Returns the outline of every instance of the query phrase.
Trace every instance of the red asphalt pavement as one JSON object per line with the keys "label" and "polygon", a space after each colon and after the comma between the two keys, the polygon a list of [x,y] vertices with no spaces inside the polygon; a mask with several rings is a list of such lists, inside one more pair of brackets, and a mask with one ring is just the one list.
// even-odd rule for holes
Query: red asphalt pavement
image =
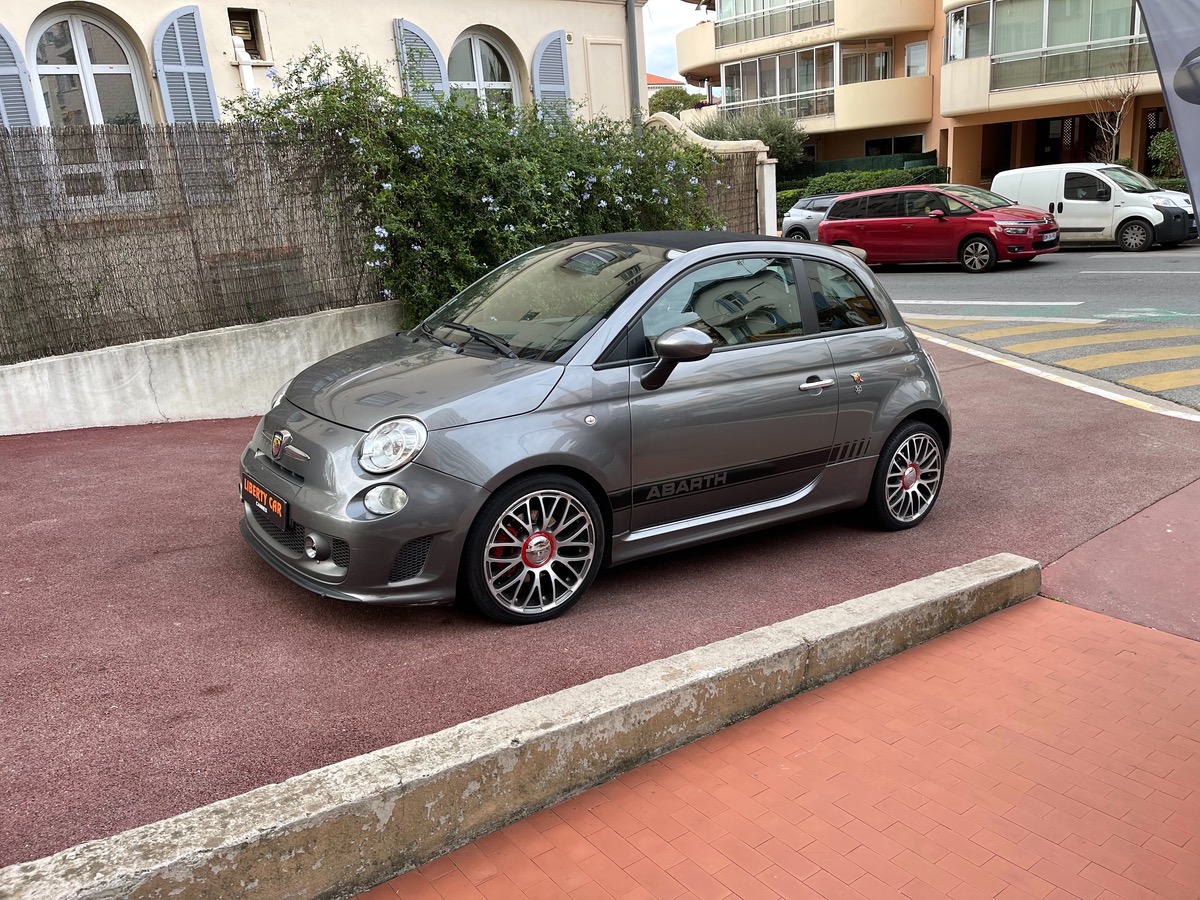
{"label": "red asphalt pavement", "polygon": [[[955,437],[940,505],[920,528],[899,534],[877,534],[849,515],[828,517],[624,567],[601,576],[588,599],[564,618],[532,628],[504,628],[455,609],[383,609],[325,601],[290,585],[242,545],[238,531],[237,458],[254,422],[220,421],[0,437],[0,509],[10,550],[0,581],[0,865],[37,857],[460,722],[516,703],[1004,550],[1049,563],[1047,585],[1083,546],[1180,491],[1193,491],[1200,474],[1200,425],[1140,411],[948,350],[933,347],[955,417]],[[1198,640],[1193,624],[1173,618],[1179,604],[1150,602],[1144,558],[1119,539],[1102,556],[1130,586],[1117,594],[1148,624]],[[1196,504],[1179,497],[1180,521],[1196,560]],[[1180,591],[1198,583],[1193,566],[1173,582]],[[1049,592],[1070,599],[1071,578]]]}

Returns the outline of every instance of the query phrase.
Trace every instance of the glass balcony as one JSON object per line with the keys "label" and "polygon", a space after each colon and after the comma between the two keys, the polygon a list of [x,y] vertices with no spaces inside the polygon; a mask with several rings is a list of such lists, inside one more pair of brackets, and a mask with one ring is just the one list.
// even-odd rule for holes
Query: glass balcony
{"label": "glass balcony", "polygon": [[769,97],[722,103],[720,111],[724,117],[734,117],[748,113],[760,108],[771,107],[779,109],[785,116],[797,119],[818,116],[832,116],[834,112],[834,90],[830,88]]}
{"label": "glass balcony", "polygon": [[800,0],[788,4],[719,21],[716,25],[715,41],[718,48],[830,24],[834,21],[834,0]]}
{"label": "glass balcony", "polygon": [[1065,46],[993,57],[991,63],[990,91],[995,91],[1074,81],[1093,80],[1152,72],[1157,69],[1146,36],[1140,36]]}

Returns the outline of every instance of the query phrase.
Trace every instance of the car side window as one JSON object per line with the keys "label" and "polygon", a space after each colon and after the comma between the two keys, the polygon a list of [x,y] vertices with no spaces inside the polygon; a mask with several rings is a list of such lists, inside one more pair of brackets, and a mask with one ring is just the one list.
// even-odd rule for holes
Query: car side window
{"label": "car side window", "polygon": [[836,202],[831,208],[827,215],[828,219],[858,219],[864,217],[866,202],[866,197],[857,197]]}
{"label": "car side window", "polygon": [[810,208],[815,212],[821,212],[829,209],[833,201],[833,198],[820,198],[812,201]]}
{"label": "car side window", "polygon": [[867,197],[866,212],[866,218],[889,218],[896,217],[898,213],[896,193],[880,194]]}
{"label": "car side window", "polygon": [[1099,201],[1108,199],[1104,184],[1096,177],[1088,173],[1080,172],[1068,172],[1065,177],[1064,194],[1064,199],[1070,200]]}
{"label": "car side window", "polygon": [[717,348],[792,337],[804,334],[799,297],[790,258],[751,257],[708,264],[688,272],[662,292],[642,315],[642,326],[647,342],[648,355],[652,355],[654,344],[661,335],[672,328],[687,325],[708,333]]}
{"label": "car side window", "polygon": [[942,208],[948,215],[955,216],[963,216],[970,215],[976,211],[955,197],[948,194],[934,194],[934,208]]}
{"label": "car side window", "polygon": [[832,263],[810,259],[803,262],[816,309],[821,333],[879,325],[883,323],[883,318],[874,302],[865,289],[848,271]]}
{"label": "car side window", "polygon": [[933,209],[944,208],[935,201],[939,198],[927,191],[909,191],[902,194],[900,215],[908,217],[926,217]]}

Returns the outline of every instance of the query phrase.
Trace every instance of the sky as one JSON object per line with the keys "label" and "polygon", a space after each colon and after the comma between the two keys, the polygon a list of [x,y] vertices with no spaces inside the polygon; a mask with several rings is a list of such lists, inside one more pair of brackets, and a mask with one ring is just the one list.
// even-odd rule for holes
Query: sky
{"label": "sky", "polygon": [[678,72],[675,38],[679,32],[705,19],[705,12],[695,10],[696,3],[682,0],[648,0],[643,9],[642,21],[646,51],[646,73],[682,80]]}

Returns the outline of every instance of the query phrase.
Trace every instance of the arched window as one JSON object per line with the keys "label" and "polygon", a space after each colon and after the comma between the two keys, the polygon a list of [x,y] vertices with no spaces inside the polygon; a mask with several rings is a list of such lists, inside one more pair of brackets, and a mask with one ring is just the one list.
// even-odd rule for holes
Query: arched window
{"label": "arched window", "polygon": [[59,11],[38,21],[31,31],[31,56],[40,89],[38,101],[44,124],[52,126],[121,125],[138,124],[150,121],[145,85],[137,57],[127,41],[113,25],[87,13]]}
{"label": "arched window", "polygon": [[448,74],[452,95],[456,97],[475,96],[487,108],[518,105],[519,101],[519,86],[514,73],[514,69],[507,56],[495,41],[480,34],[468,33],[457,41],[447,61]]}

